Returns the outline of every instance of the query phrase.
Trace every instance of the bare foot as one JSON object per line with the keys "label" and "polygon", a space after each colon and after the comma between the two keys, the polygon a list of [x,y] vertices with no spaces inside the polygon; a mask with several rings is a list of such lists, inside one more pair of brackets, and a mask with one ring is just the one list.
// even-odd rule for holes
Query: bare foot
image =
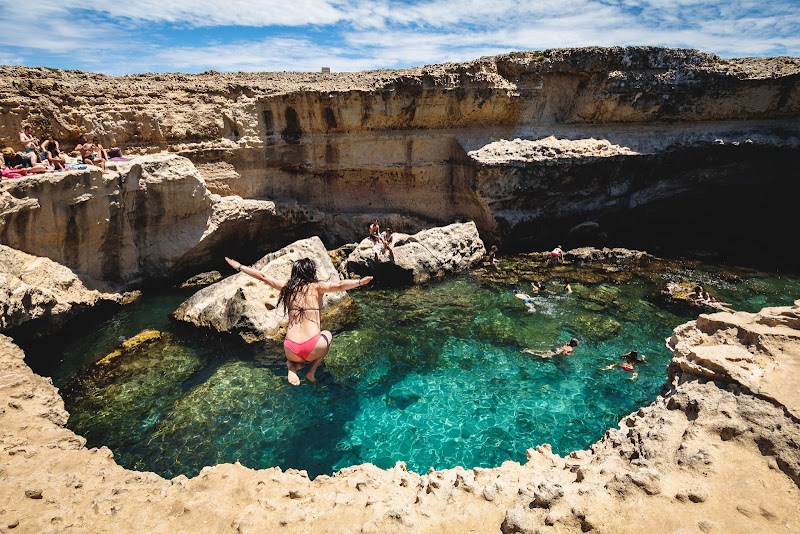
{"label": "bare foot", "polygon": [[316,382],[315,376],[314,372],[310,371],[308,371],[306,375],[306,377],[309,381],[314,382]]}
{"label": "bare foot", "polygon": [[298,376],[294,370],[290,369],[289,368],[287,377],[289,383],[294,386],[298,386],[300,384],[300,380]]}

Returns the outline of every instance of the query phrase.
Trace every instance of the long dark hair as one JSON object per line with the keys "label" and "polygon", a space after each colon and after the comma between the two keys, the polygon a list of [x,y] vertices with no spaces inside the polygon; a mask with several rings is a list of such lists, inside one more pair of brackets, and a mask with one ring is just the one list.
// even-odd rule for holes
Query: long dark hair
{"label": "long dark hair", "polygon": [[314,261],[308,258],[303,258],[293,262],[290,278],[280,292],[278,306],[283,302],[284,307],[288,309],[296,293],[303,290],[308,284],[317,282],[316,267]]}

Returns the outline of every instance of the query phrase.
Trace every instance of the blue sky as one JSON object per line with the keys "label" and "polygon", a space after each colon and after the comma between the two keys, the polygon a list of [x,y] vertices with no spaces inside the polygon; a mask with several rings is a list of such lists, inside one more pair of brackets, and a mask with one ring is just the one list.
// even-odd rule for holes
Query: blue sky
{"label": "blue sky", "polygon": [[98,0],[78,2],[73,0],[41,0],[25,8],[19,2],[0,1],[5,16],[0,34],[0,64],[17,64],[118,74],[146,72],[258,71],[319,71],[325,65],[336,71],[354,71],[379,68],[402,68],[449,61],[458,62],[511,51],[583,46],[650,45],[697,49],[727,58],[753,56],[800,56],[800,0],[459,0],[370,1],[360,0],[199,0],[180,2],[165,0]]}

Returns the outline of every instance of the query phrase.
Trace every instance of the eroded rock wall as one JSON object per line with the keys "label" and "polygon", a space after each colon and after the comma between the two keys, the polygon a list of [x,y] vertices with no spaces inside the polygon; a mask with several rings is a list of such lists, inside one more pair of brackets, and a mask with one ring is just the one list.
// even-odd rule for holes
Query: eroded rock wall
{"label": "eroded rock wall", "polygon": [[[91,131],[105,142],[134,152],[175,151],[194,161],[212,193],[270,200],[303,210],[289,210],[306,235],[322,235],[329,247],[363,238],[362,213],[393,219],[393,228],[409,233],[459,220],[474,220],[486,241],[501,241],[505,250],[547,247],[579,223],[601,223],[599,232],[584,239],[647,248],[662,246],[669,236],[650,237],[660,228],[682,223],[671,214],[695,194],[691,214],[717,203],[726,215],[743,211],[742,192],[757,186],[763,196],[755,210],[768,209],[767,197],[795,199],[798,191],[786,175],[797,166],[800,134],[800,61],[796,58],[753,58],[726,60],[696,51],[643,47],[548,50],[488,57],[461,64],[434,65],[399,71],[384,70],[355,73],[259,73],[147,74],[118,77],[26,67],[0,67],[0,137],[13,146],[22,123],[31,123],[37,131],[51,130],[68,146],[82,131]],[[552,135],[573,140],[604,139],[643,155],[588,163],[583,158],[519,165],[483,164],[466,154],[500,139],[540,139]],[[536,194],[543,178],[558,196]],[[644,230],[639,236],[626,229],[632,216]],[[696,237],[707,248],[717,241],[712,234]],[[679,232],[681,244],[696,219]],[[576,237],[567,246],[587,245]],[[758,150],[743,148],[749,138]],[[785,213],[787,205],[781,204],[774,212]],[[716,176],[709,188],[706,175]]]}
{"label": "eroded rock wall", "polygon": [[21,251],[48,258],[92,279],[130,286],[144,282],[170,280],[210,262],[224,248],[242,248],[246,245],[277,248],[287,237],[280,231],[285,221],[277,215],[273,202],[214,195],[210,193],[191,161],[175,155],[155,155],[117,163],[116,169],[104,174],[99,168],[31,176],[3,183],[0,189],[0,242]]}

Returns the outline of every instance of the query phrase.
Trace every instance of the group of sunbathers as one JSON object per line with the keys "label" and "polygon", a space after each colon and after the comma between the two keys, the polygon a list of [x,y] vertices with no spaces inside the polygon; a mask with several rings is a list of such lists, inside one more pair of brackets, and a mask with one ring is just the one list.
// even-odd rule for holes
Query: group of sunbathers
{"label": "group of sunbathers", "polygon": [[714,297],[709,295],[708,291],[705,291],[701,285],[697,285],[692,292],[687,295],[689,301],[698,306],[707,306],[729,312],[733,312],[736,310],[729,308],[730,304],[718,300]]}
{"label": "group of sunbathers", "polygon": [[[25,153],[16,153],[12,147],[7,147],[2,150],[4,167],[3,172],[3,177],[10,177],[23,176],[28,174],[68,170],[70,165],[62,152],[58,141],[48,132],[41,141],[34,135],[31,126],[25,125],[19,137]],[[106,173],[106,162],[110,159],[107,152],[96,136],[89,144],[85,135],[81,135],[75,150],[79,153],[78,164],[97,165]]]}
{"label": "group of sunbathers", "polygon": [[376,218],[369,228],[369,238],[376,244],[372,247],[374,251],[383,253],[388,252],[390,256],[394,257],[394,253],[393,234],[391,228],[387,226],[382,233],[378,221]]}

